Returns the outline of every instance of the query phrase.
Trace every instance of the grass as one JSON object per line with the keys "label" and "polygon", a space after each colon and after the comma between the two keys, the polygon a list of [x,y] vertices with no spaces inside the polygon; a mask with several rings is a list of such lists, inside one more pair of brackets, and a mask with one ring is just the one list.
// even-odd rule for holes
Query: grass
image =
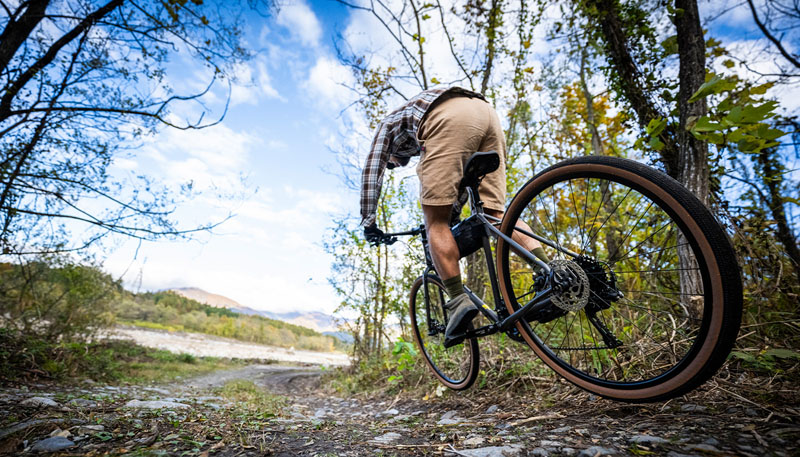
{"label": "grass", "polygon": [[175,354],[165,351],[158,350],[147,353],[142,356],[124,362],[118,371],[119,375],[117,379],[121,382],[138,384],[150,382],[167,382],[180,378],[200,375],[223,369],[244,365],[243,361],[210,357],[195,357],[189,354]]}
{"label": "grass", "polygon": [[218,389],[218,394],[228,400],[236,404],[235,413],[242,419],[252,421],[265,420],[280,415],[281,411],[287,404],[287,399],[283,396],[271,394],[259,387],[252,381],[239,379],[227,382],[224,386]]}
{"label": "grass", "polygon": [[166,382],[182,377],[198,375],[226,368],[243,365],[245,361],[206,357],[196,357],[189,354],[176,354],[166,351],[146,348],[129,341],[115,340],[102,340],[88,343],[64,342],[53,343],[31,336],[24,336],[5,329],[0,329],[0,385],[6,384],[25,383],[35,380],[49,380],[67,382],[89,379],[100,382],[113,383],[133,383]]}

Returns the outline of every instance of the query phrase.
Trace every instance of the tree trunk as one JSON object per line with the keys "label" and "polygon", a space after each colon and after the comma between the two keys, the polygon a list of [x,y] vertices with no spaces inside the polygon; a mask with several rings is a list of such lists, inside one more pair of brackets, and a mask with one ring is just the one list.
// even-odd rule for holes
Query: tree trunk
{"label": "tree trunk", "polygon": [[689,99],[705,81],[705,45],[696,0],[676,0],[676,7],[683,10],[683,14],[677,14],[675,20],[680,68],[679,67],[679,91],[678,96],[679,118],[679,128],[677,133],[679,162],[678,180],[697,196],[705,205],[709,204],[709,180],[708,147],[706,142],[697,139],[686,129],[689,122],[707,114],[707,106],[705,98],[690,104]]}
{"label": "tree trunk", "polygon": [[[588,0],[584,6],[584,10],[589,18],[596,23],[602,36],[607,57],[617,76],[617,89],[628,102],[637,115],[639,125],[643,130],[653,119],[666,118],[658,109],[645,91],[644,79],[634,59],[629,50],[628,36],[625,31],[617,2],[613,0]],[[667,174],[677,179],[679,167],[679,152],[674,129],[669,123],[659,137],[664,146],[659,152]]]}
{"label": "tree trunk", "polygon": [[[677,36],[679,63],[679,91],[678,95],[679,127],[677,131],[679,166],[677,179],[693,193],[707,206],[709,202],[709,180],[708,147],[706,142],[696,139],[687,129],[689,122],[707,114],[707,106],[705,98],[692,103],[688,101],[705,81],[705,45],[696,0],[676,0],[676,8],[683,10],[682,14],[676,14],[675,21]],[[681,235],[678,239],[679,249],[679,260],[682,301],[696,314],[702,313],[702,279],[697,269],[697,264],[689,246],[685,245],[685,240]]]}

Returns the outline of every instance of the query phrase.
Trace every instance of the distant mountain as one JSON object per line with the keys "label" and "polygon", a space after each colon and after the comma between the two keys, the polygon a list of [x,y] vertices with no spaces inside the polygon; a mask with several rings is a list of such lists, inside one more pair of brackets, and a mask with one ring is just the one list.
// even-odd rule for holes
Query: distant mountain
{"label": "distant mountain", "polygon": [[182,288],[173,288],[168,290],[188,298],[210,306],[225,308],[241,314],[254,315],[260,315],[261,312],[240,304],[234,300],[224,296],[207,292],[201,289],[192,287],[186,287]]}
{"label": "distant mountain", "polygon": [[[338,333],[339,329],[335,321],[333,316],[320,312],[296,312],[279,313],[267,311],[256,310],[243,305],[227,297],[221,295],[210,293],[201,289],[192,287],[186,287],[182,288],[173,288],[169,290],[190,299],[212,306],[226,308],[241,314],[254,315],[260,315],[268,318],[282,321],[312,329],[321,333]],[[339,339],[344,341],[344,337]]]}
{"label": "distant mountain", "polygon": [[313,329],[321,333],[330,332],[338,332],[339,329],[333,316],[320,312],[296,312],[278,313],[266,311],[260,311],[261,315],[274,319],[283,321]]}

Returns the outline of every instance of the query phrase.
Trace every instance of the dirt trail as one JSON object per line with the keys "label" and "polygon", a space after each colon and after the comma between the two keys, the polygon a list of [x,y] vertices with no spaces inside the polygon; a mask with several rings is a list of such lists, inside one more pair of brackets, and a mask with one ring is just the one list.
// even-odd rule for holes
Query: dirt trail
{"label": "dirt trail", "polygon": [[[57,445],[59,432],[70,445],[59,451],[67,455],[104,454],[230,456],[250,455],[313,456],[432,455],[459,456],[565,456],[594,457],[608,455],[725,456],[791,456],[800,454],[800,414],[789,406],[781,410],[760,408],[714,388],[669,402],[647,405],[627,405],[603,400],[565,388],[561,399],[546,401],[532,397],[516,398],[498,391],[481,399],[448,393],[427,401],[387,397],[340,398],[329,393],[320,385],[323,369],[307,366],[254,365],[160,386],[95,386],[58,392],[8,391],[0,394],[0,413],[18,415],[14,432],[5,420],[0,435],[0,454],[33,453],[42,442]],[[217,388],[233,380],[247,380],[286,399],[277,416],[246,413],[220,396]],[[34,398],[54,404],[34,406]]]}

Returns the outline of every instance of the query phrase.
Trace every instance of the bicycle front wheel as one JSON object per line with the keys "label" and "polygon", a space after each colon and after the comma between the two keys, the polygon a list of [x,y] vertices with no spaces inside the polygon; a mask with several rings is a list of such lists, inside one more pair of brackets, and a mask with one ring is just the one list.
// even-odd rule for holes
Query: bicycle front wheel
{"label": "bicycle front wheel", "polygon": [[[428,276],[427,281],[423,281],[423,277],[418,277],[412,286],[410,296],[410,316],[416,344],[421,353],[426,364],[441,383],[453,390],[463,390],[469,388],[477,378],[479,363],[479,351],[476,339],[470,339],[450,348],[444,348],[444,335],[446,324],[443,305],[447,301],[444,287],[439,279],[433,276]],[[428,300],[426,307],[426,287]],[[430,311],[430,319],[427,318]]]}
{"label": "bicycle front wheel", "polygon": [[[517,323],[526,342],[551,368],[575,385],[607,398],[633,402],[664,400],[686,393],[711,377],[720,367],[733,347],[740,324],[742,305],[741,273],[728,237],[707,208],[681,184],[662,173],[631,160],[609,157],[590,156],[569,160],[549,168],[531,179],[511,202],[500,229],[509,236],[522,221],[536,234],[551,242],[543,246],[553,260],[550,265],[576,273],[577,286],[554,296],[551,304]],[[498,244],[498,276],[509,313],[518,309],[535,296],[534,271],[501,240]]]}

